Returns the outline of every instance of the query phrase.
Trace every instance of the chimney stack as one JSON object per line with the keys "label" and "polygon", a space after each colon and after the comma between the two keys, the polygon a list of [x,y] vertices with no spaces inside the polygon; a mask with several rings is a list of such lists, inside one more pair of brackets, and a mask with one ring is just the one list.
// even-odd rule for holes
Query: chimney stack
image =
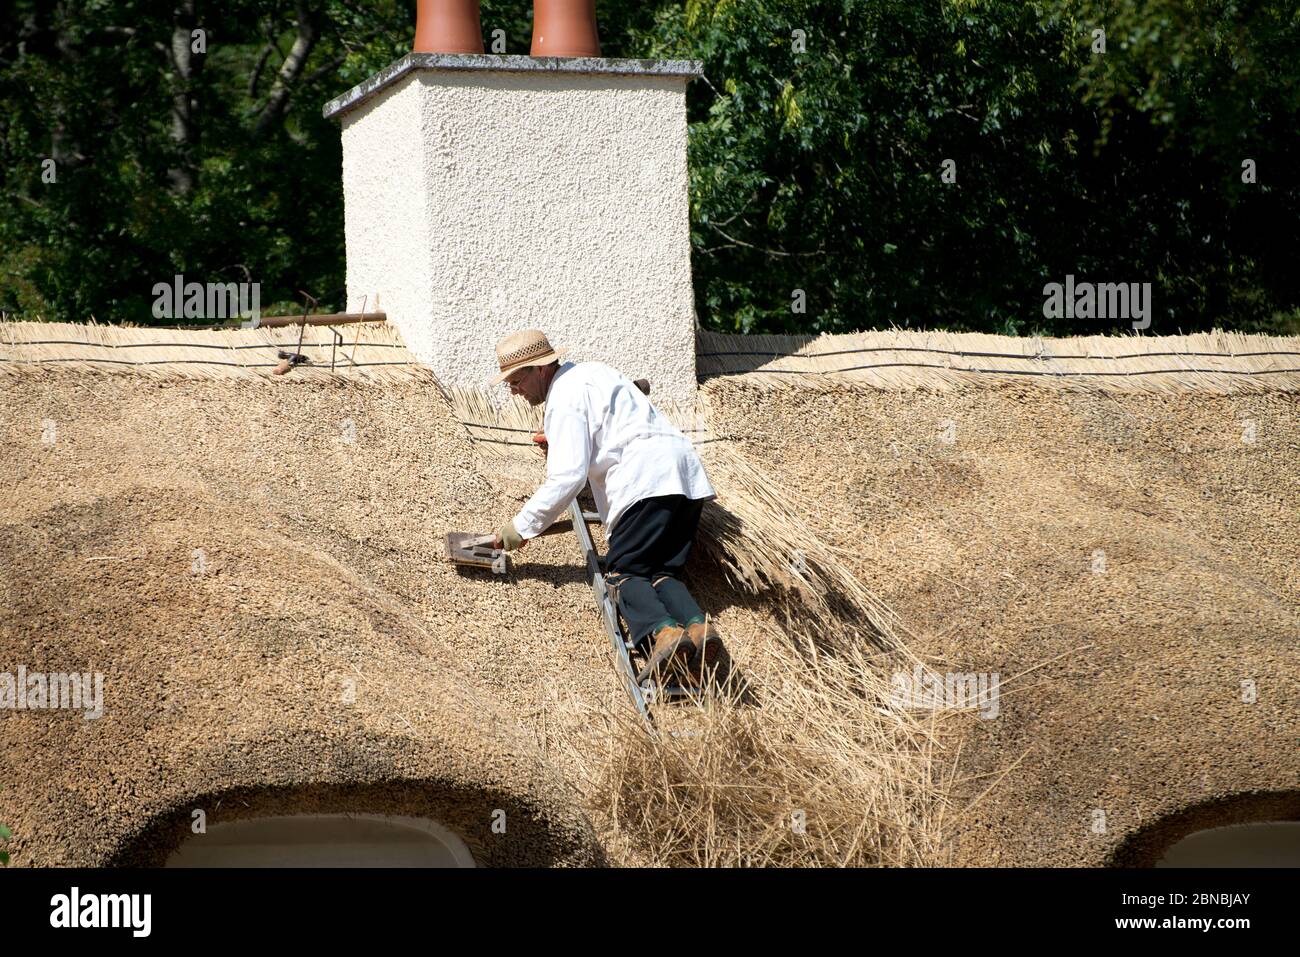
{"label": "chimney stack", "polygon": [[[690,404],[695,394],[695,318],[690,263],[685,88],[702,71],[700,62],[412,52],[325,106],[324,115],[342,123],[348,311],[371,308],[385,311],[416,355],[448,385],[484,388],[496,370],[494,347],[500,337],[523,328],[541,328],[574,359],[606,361],[632,378],[650,378],[660,399]],[[590,0],[537,0],[533,47],[598,42],[594,22],[575,31],[550,27],[594,8]],[[460,9],[462,28],[476,2],[421,3],[422,18],[451,6]],[[423,20],[435,45],[467,36]]]}

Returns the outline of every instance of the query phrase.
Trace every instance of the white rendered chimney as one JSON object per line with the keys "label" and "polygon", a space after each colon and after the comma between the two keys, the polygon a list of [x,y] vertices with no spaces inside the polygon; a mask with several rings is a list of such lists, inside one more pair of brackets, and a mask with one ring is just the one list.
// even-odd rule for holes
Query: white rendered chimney
{"label": "white rendered chimney", "polygon": [[524,328],[540,328],[574,360],[603,360],[631,378],[650,378],[656,400],[692,404],[695,392],[695,320],[690,263],[685,88],[702,71],[699,62],[412,53],[326,105],[323,113],[342,122],[348,310],[380,309],[397,325],[408,345],[446,384],[481,388],[497,370],[494,347],[499,337]]}

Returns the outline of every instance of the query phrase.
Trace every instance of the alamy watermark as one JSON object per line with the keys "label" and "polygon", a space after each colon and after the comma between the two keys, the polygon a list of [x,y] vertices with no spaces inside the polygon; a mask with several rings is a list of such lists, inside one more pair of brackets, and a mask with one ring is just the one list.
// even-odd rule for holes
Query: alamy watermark
{"label": "alamy watermark", "polygon": [[99,673],[28,672],[26,665],[19,665],[16,673],[0,672],[0,709],[19,710],[73,709],[85,711],[83,717],[89,721],[103,716],[103,674]]}
{"label": "alamy watermark", "polygon": [[255,323],[260,317],[260,282],[214,283],[185,282],[182,274],[176,274],[171,283],[158,282],[151,288],[154,296],[153,317],[160,319],[212,319],[251,318]]}
{"label": "alamy watermark", "polygon": [[1051,319],[1131,319],[1134,330],[1143,330],[1151,327],[1152,283],[1109,283],[1075,282],[1073,274],[1067,274],[1065,283],[1048,283],[1043,288],[1043,317]]}
{"label": "alamy watermark", "polygon": [[52,928],[129,928],[135,938],[150,937],[152,901],[151,894],[143,893],[82,893],[78,886],[72,886],[68,894],[56,894],[50,898],[51,911],[49,921]]}
{"label": "alamy watermark", "polygon": [[899,709],[942,710],[977,709],[982,719],[996,718],[999,712],[1000,673],[976,673],[950,672],[943,674],[926,671],[919,665],[911,672],[895,672],[891,678],[890,699],[891,705]]}

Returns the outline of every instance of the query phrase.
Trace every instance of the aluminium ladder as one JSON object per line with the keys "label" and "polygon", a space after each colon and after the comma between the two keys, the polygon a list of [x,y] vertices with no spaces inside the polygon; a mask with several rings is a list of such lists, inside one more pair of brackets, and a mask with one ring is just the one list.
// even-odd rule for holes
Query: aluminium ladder
{"label": "aluminium ladder", "polygon": [[603,625],[614,652],[616,670],[637,711],[646,724],[653,727],[653,721],[648,706],[660,697],[664,700],[674,700],[692,694],[689,689],[679,684],[657,686],[652,679],[638,684],[632,655],[638,652],[634,642],[630,641],[621,623],[617,608],[606,584],[602,558],[598,553],[587,525],[588,520],[599,520],[595,513],[584,513],[576,499],[569,506],[574,530],[587,565],[591,585]]}

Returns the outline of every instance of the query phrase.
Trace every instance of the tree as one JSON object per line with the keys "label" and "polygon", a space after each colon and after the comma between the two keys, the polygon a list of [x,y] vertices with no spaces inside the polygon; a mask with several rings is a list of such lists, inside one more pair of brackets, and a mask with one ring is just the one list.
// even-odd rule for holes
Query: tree
{"label": "tree", "polygon": [[[1300,299],[1296,273],[1286,262],[1300,222],[1300,179],[1293,175],[1298,142],[1296,13],[1283,7],[1161,0],[1112,4],[991,0],[917,4],[903,0],[695,0],[662,14],[655,53],[702,56],[708,78],[691,89],[692,236],[698,313],[709,327],[747,331],[829,331],[891,325],[1015,332],[1092,333],[1127,330],[1128,322],[1044,319],[1042,286],[1070,274],[1099,281],[1151,281],[1155,287],[1156,331],[1230,326],[1263,328]],[[1252,153],[1264,157],[1272,176],[1265,190],[1241,183],[1241,160]],[[1110,28],[1105,55],[1093,53],[1095,25]]]}
{"label": "tree", "polygon": [[[816,332],[891,325],[1007,332],[1094,333],[1128,329],[1127,321],[1045,319],[1043,287],[1068,276],[1100,282],[1152,282],[1155,332],[1226,327],[1299,331],[1300,273],[1289,262],[1300,234],[1300,14],[1277,0],[686,0],[600,0],[601,36],[605,55],[699,57],[706,75],[688,88],[693,263],[698,313],[705,326],[727,330]],[[327,309],[343,305],[344,248],[339,127],[319,116],[321,104],[409,51],[416,5],[408,0],[170,0],[118,0],[113,5],[17,0],[0,9],[0,309],[32,317],[150,322],[153,284],[179,272],[209,281],[259,281],[264,303],[290,308],[307,290]],[[502,29],[508,53],[527,53],[531,24],[530,0],[482,0],[486,43]]]}

